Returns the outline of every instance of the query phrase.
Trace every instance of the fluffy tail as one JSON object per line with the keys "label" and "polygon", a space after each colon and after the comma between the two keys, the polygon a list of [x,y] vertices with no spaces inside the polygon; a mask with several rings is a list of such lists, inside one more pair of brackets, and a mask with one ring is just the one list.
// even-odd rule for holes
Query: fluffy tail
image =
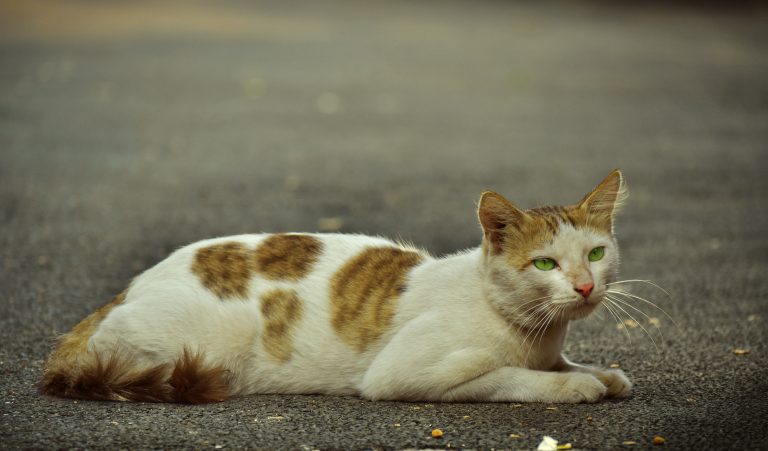
{"label": "fluffy tail", "polygon": [[184,349],[181,356],[173,363],[142,368],[131,355],[125,352],[115,351],[107,355],[102,355],[92,350],[79,355],[77,359],[63,359],[53,354],[46,365],[40,390],[44,394],[72,398],[114,401],[171,402],[196,404],[223,401],[229,396],[230,390],[231,373],[220,366],[205,366],[201,354]]}

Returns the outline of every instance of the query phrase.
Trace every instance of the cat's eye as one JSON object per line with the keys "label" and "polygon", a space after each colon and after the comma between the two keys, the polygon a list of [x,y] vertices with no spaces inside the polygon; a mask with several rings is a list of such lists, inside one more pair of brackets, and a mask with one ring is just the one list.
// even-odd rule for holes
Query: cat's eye
{"label": "cat's eye", "polygon": [[533,260],[534,266],[540,270],[544,271],[548,271],[554,269],[557,265],[554,259],[548,258],[538,258]]}
{"label": "cat's eye", "polygon": [[602,245],[593,249],[589,252],[588,256],[588,260],[591,262],[595,262],[600,260],[603,258],[605,249]]}

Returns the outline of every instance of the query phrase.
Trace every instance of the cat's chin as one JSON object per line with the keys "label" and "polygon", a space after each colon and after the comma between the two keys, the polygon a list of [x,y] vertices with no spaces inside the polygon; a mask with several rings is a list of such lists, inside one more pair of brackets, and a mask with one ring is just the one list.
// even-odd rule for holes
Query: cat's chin
{"label": "cat's chin", "polygon": [[599,302],[589,302],[580,301],[573,306],[567,313],[569,320],[577,320],[582,319],[586,317],[594,311],[599,304]]}

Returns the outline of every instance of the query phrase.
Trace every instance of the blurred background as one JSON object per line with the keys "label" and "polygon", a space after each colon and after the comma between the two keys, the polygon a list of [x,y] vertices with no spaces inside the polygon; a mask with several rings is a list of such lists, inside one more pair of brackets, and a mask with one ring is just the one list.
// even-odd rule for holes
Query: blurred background
{"label": "blurred background", "polygon": [[[321,231],[377,234],[409,240],[437,255],[477,245],[480,239],[474,205],[482,189],[495,189],[522,207],[576,202],[613,168],[623,168],[632,194],[618,225],[625,278],[652,278],[672,291],[674,302],[661,304],[682,324],[682,335],[662,349],[667,362],[687,361],[689,366],[661,371],[648,339],[628,344],[609,320],[582,325],[570,350],[577,357],[609,360],[621,356],[635,367],[634,379],[669,395],[638,395],[645,405],[626,412],[627,421],[670,408],[670,399],[721,397],[748,404],[764,393],[765,358],[758,355],[732,362],[731,348],[765,345],[768,255],[766,200],[768,189],[768,15],[759,2],[455,1],[191,1],[1,0],[0,5],[0,242],[1,338],[10,346],[4,357],[24,383],[34,381],[51,339],[125,287],[130,278],[181,245],[207,237],[259,231]],[[698,432],[708,424],[706,411],[682,411],[652,420]],[[750,424],[735,413],[732,422]]]}

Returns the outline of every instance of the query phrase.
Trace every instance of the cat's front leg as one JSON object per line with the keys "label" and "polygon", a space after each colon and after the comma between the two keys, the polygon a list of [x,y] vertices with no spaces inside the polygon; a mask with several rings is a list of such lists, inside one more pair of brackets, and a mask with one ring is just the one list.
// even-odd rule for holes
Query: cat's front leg
{"label": "cat's front leg", "polygon": [[597,402],[605,396],[607,390],[605,385],[593,375],[585,373],[573,372],[569,373],[540,371],[516,367],[502,367],[451,388],[444,393],[441,400],[446,401],[496,401],[506,402],[517,401],[555,403],[568,403]]}
{"label": "cat's front leg", "polygon": [[602,369],[594,367],[576,364],[561,355],[561,356],[554,370],[561,372],[572,372],[590,374],[600,380],[607,388],[607,396],[610,397],[622,398],[627,397],[631,394],[632,384],[621,369]]}

